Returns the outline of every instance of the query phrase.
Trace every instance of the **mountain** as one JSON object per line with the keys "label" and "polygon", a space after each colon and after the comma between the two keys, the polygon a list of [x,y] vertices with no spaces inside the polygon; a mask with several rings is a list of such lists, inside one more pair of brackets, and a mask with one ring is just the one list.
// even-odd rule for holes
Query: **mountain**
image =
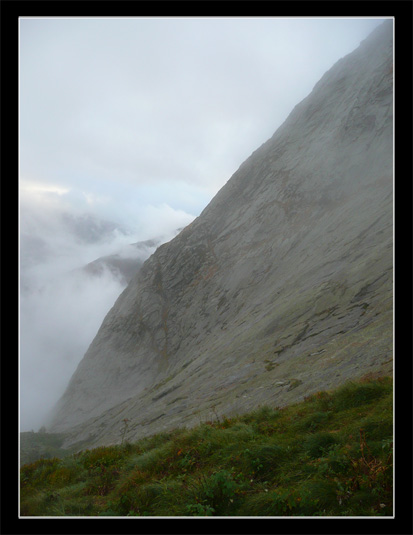
{"label": "mountain", "polygon": [[385,21],[355,51],[339,60],[318,82],[309,96],[296,106],[274,136],[257,149],[240,167],[196,220],[148,258],[109,312],[55,409],[48,431],[68,433],[65,445],[93,446],[119,442],[122,423],[128,421],[128,440],[180,426],[189,426],[224,415],[247,412],[261,404],[282,406],[365,375],[392,375],[393,316],[393,21]]}
{"label": "mountain", "polygon": [[[81,270],[93,276],[99,276],[104,272],[109,271],[123,283],[128,284],[141,267],[145,261],[156,249],[160,245],[171,238],[171,235],[165,235],[134,243],[124,246],[115,253],[108,255],[102,256],[87,264]],[[174,231],[173,236],[178,233],[183,229],[178,229]]]}
{"label": "mountain", "polygon": [[71,214],[58,207],[45,209],[42,203],[38,204],[26,201],[22,203],[19,247],[20,257],[20,285],[22,290],[26,292],[32,291],[36,283],[33,278],[33,271],[36,272],[39,266],[49,267],[62,255],[73,255],[75,250],[101,244],[111,244],[119,237],[126,237],[131,231],[119,223],[104,219],[90,213]]}
{"label": "mountain", "polygon": [[119,278],[122,283],[126,284],[130,282],[133,277],[141,267],[146,259],[162,242],[164,238],[157,238],[134,243],[113,254],[100,257],[84,266],[81,270],[93,276],[98,276],[107,271],[111,272],[114,276]]}

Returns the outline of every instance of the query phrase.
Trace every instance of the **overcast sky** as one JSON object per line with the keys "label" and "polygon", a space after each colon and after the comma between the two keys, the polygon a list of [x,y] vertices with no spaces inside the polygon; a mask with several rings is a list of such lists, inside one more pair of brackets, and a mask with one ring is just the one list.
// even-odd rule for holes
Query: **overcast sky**
{"label": "overcast sky", "polygon": [[131,220],[141,207],[166,205],[196,216],[250,154],[273,134],[298,102],[308,95],[317,81],[339,58],[353,50],[381,21],[377,19],[245,18],[144,18],[33,18],[20,20],[20,176],[22,189],[37,188],[37,193],[55,193],[72,205]]}
{"label": "overcast sky", "polygon": [[[78,215],[85,212],[123,225],[131,234],[120,237],[123,244],[167,234],[193,221],[245,159],[273,134],[299,102],[308,95],[321,76],[342,57],[354,50],[383,19],[371,18],[178,18],[24,18],[20,18],[19,74],[20,208],[21,233],[43,239],[53,253],[22,274],[32,283],[32,293],[21,298],[21,390],[25,393],[22,427],[37,427],[44,412],[61,392],[121,288],[118,281],[104,281],[105,295],[100,285],[59,281],[63,265],[67,271],[110,251],[101,244],[79,244],[57,220],[62,212]],[[21,243],[21,259],[28,254]],[[77,343],[69,347],[76,332]]]}

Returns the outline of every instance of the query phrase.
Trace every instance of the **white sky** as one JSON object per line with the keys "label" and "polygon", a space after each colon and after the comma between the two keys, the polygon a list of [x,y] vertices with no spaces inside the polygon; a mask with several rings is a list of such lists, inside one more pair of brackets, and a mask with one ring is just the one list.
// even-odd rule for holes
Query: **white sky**
{"label": "white sky", "polygon": [[20,18],[20,170],[21,190],[36,186],[38,194],[49,189],[70,204],[122,218],[131,217],[143,205],[167,205],[196,216],[250,154],[271,136],[299,101],[308,95],[317,81],[339,58],[353,50],[380,23],[381,19],[281,18],[143,18]]}
{"label": "white sky", "polygon": [[[337,60],[354,50],[383,19],[275,18],[20,18],[19,79],[19,132],[20,186],[21,276],[26,289],[20,298],[21,430],[39,429],[50,407],[56,402],[123,286],[109,275],[92,281],[72,271],[124,244],[168,234],[192,221],[251,153],[272,136],[293,109],[309,93],[321,77]],[[81,244],[58,217],[64,212],[74,215],[87,213],[125,225],[130,231],[129,236],[113,234],[110,243]],[[36,246],[40,237],[49,255],[42,256]]]}

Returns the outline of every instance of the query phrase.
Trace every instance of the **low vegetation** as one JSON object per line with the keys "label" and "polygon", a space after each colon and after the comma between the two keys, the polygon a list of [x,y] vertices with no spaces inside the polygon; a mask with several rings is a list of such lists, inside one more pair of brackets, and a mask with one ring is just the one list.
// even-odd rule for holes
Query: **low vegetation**
{"label": "low vegetation", "polygon": [[92,449],[58,458],[40,459],[21,467],[21,516],[393,516],[393,442],[393,387],[390,377],[349,383],[334,391],[316,393],[300,403],[281,409],[261,407],[252,413],[230,419],[223,417],[191,429],[178,429],[170,433],[158,434],[134,443]]}
{"label": "low vegetation", "polygon": [[47,433],[43,427],[39,432],[30,431],[20,433],[20,461],[22,465],[30,463],[42,458],[44,459],[56,457],[63,457],[74,452],[62,448],[65,436],[64,434],[56,433]]}

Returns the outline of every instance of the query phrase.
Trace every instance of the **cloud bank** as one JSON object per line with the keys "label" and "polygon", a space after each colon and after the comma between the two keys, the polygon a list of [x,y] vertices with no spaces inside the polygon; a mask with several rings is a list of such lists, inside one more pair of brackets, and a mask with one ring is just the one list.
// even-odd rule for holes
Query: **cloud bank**
{"label": "cloud bank", "polygon": [[62,394],[70,378],[97,332],[105,316],[127,284],[120,274],[104,268],[94,273],[83,270],[86,265],[98,258],[115,254],[122,258],[138,258],[144,260],[155,251],[156,245],[137,248],[130,245],[150,237],[158,238],[161,243],[170,240],[176,233],[176,229],[184,227],[193,220],[193,216],[165,205],[144,207],[139,215],[142,231],[136,231],[108,219],[102,220],[94,212],[66,211],[71,208],[60,201],[55,203],[53,192],[30,204],[31,197],[21,199],[20,254],[20,418],[21,430],[37,430],[46,422],[50,410]]}

